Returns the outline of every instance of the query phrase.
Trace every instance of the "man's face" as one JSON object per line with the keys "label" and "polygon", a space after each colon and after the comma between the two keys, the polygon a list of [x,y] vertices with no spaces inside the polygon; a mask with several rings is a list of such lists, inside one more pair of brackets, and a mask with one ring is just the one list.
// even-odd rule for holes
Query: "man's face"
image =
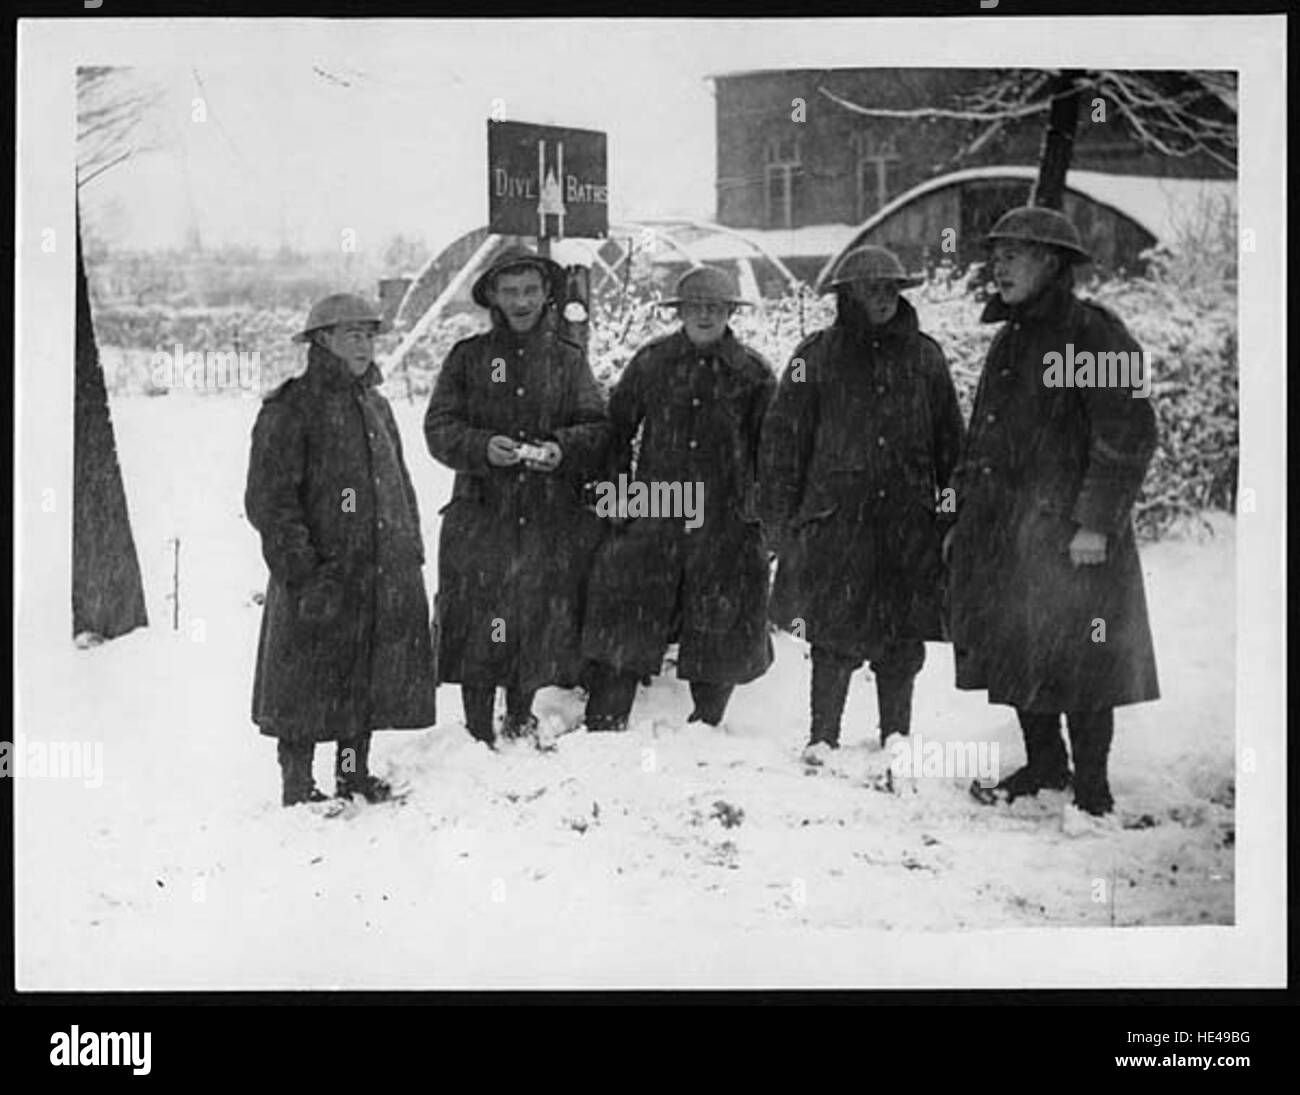
{"label": "man's face", "polygon": [[373,360],[375,328],[373,323],[359,321],[339,324],[320,332],[320,341],[329,351],[345,361],[354,376],[361,376],[366,372]]}
{"label": "man's face", "polygon": [[522,333],[531,330],[539,320],[545,304],[545,288],[542,274],[538,269],[530,267],[518,271],[502,273],[495,278],[489,297],[493,304],[502,311],[512,331]]}
{"label": "man's face", "polygon": [[1037,244],[1013,241],[1000,241],[995,244],[993,252],[993,274],[1003,301],[1009,305],[1020,304],[1035,297],[1050,281],[1056,270],[1057,260],[1049,248]]}
{"label": "man's face", "polygon": [[706,346],[719,340],[725,332],[735,306],[727,302],[706,300],[688,300],[678,305],[678,313],[688,338],[694,346]]}
{"label": "man's face", "polygon": [[850,294],[864,310],[870,323],[875,326],[880,326],[889,322],[897,312],[899,296],[898,288],[893,281],[872,279],[850,282]]}

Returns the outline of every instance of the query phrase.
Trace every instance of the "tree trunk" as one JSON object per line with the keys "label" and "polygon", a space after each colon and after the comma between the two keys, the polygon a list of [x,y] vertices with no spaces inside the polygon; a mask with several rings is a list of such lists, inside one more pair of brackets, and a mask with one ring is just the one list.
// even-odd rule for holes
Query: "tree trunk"
{"label": "tree trunk", "polygon": [[1039,175],[1029,204],[1058,210],[1062,208],[1067,174],[1071,163],[1074,140],[1077,129],[1081,99],[1079,81],[1083,75],[1082,70],[1064,70],[1049,82],[1048,90],[1052,100],[1040,156]]}
{"label": "tree trunk", "polygon": [[76,252],[76,292],[72,581],[73,636],[89,631],[107,640],[148,624],[138,559],[131,529],[102,370],[97,349],[83,257],[78,216]]}

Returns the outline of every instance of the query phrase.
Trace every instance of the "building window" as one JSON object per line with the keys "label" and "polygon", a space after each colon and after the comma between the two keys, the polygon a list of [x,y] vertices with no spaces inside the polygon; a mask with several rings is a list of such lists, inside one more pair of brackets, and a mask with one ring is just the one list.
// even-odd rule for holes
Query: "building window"
{"label": "building window", "polygon": [[900,162],[894,139],[882,139],[860,132],[854,135],[856,162],[857,221],[862,221],[888,203],[891,188],[889,174],[889,165]]}
{"label": "building window", "polygon": [[764,171],[766,221],[767,227],[794,228],[794,219],[796,182],[801,172],[799,140],[797,136],[769,138],[765,144]]}

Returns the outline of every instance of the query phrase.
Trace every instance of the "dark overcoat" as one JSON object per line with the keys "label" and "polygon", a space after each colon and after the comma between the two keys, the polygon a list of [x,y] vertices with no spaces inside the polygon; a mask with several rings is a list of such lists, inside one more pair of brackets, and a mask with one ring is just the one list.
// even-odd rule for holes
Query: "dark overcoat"
{"label": "dark overcoat", "polygon": [[[1006,321],[991,343],[977,391],[967,443],[954,480],[958,511],[950,552],[951,620],[958,688],[987,690],[990,702],[1043,712],[1092,711],[1159,698],[1156,669],[1131,512],[1156,445],[1156,419],[1148,398],[1134,397],[1133,387],[1056,387],[1045,382],[1047,354],[1141,352],[1120,319],[1098,305],[1078,300],[1063,280],[1020,307],[1008,308],[996,297],[982,315],[986,322]],[[1080,526],[1107,535],[1104,564],[1073,566],[1068,545]]]}
{"label": "dark overcoat", "polygon": [[372,729],[427,727],[436,721],[429,611],[422,574],[424,557],[417,501],[404,462],[400,436],[389,405],[376,387],[382,378],[376,366],[356,379],[342,360],[313,345],[306,374],[283,384],[265,400],[254,426],[245,500],[246,516],[261,535],[263,555],[270,572],[263,613],[253,696],[253,718],[265,734],[292,740],[332,741]]}
{"label": "dark overcoat", "polygon": [[938,343],[920,332],[914,307],[901,298],[894,318],[882,327],[871,327],[843,300],[838,322],[806,340],[796,350],[764,424],[760,480],[763,516],[780,548],[771,606],[772,620],[811,643],[864,659],[881,643],[899,639],[942,640],[943,572],[940,549],[942,530],[936,511],[960,452],[963,424],[950,374]]}
{"label": "dark overcoat", "polygon": [[759,355],[739,342],[729,329],[713,347],[698,350],[681,330],[643,346],[628,364],[610,399],[611,445],[607,481],[692,484],[703,493],[702,522],[690,529],[682,516],[642,516],[610,535],[597,557],[591,581],[582,649],[589,659],[643,675],[659,671],[667,643],[678,641],[677,675],[684,680],[737,684],[759,677],[772,662],[772,650],[765,619],[770,574],[756,508],[756,470],[761,421],[776,386],[771,368]]}
{"label": "dark overcoat", "polygon": [[[559,337],[549,310],[531,333],[516,336],[497,313],[492,331],[456,343],[441,368],[424,422],[430,454],[456,472],[451,501],[442,509],[436,605],[439,681],[532,688],[548,685],[574,686],[580,678],[583,591],[592,556],[602,532],[601,521],[583,505],[582,486],[597,471],[608,433],[604,403],[581,347]],[[549,473],[488,464],[487,441],[496,434],[520,441],[555,440],[564,454],[559,468]]]}

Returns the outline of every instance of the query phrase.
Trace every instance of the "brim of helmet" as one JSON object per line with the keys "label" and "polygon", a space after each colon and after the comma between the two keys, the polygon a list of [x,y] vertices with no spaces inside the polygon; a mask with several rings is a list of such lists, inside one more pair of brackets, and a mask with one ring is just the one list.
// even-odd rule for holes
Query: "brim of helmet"
{"label": "brim of helmet", "polygon": [[[311,335],[316,331],[325,329],[336,324],[328,324],[316,327],[304,329],[291,337],[291,341],[298,343],[308,343],[311,339]],[[375,329],[374,334],[381,334],[388,333],[392,329],[391,324],[383,321],[371,321]]]}
{"label": "brim of helmet", "polygon": [[550,281],[553,285],[564,272],[564,268],[558,263],[542,256],[531,256],[503,266],[491,266],[476,278],[471,291],[471,298],[479,307],[490,308],[491,303],[487,296],[488,288],[494,276],[505,269],[531,266],[539,270],[542,274],[544,282]]}
{"label": "brim of helmet", "polygon": [[[892,280],[900,290],[918,287],[925,283],[925,278],[918,276],[909,276],[909,277],[889,279],[864,279],[868,280]],[[827,293],[839,288],[848,286],[861,279],[850,279],[837,278],[823,284],[820,293]]]}
{"label": "brim of helmet", "polygon": [[1031,240],[1018,236],[990,236],[985,237],[984,244],[991,249],[993,244],[999,240],[1038,243],[1044,246],[1052,247],[1064,253],[1076,264],[1093,262],[1091,254],[1081,249],[1068,244],[1045,240]]}

